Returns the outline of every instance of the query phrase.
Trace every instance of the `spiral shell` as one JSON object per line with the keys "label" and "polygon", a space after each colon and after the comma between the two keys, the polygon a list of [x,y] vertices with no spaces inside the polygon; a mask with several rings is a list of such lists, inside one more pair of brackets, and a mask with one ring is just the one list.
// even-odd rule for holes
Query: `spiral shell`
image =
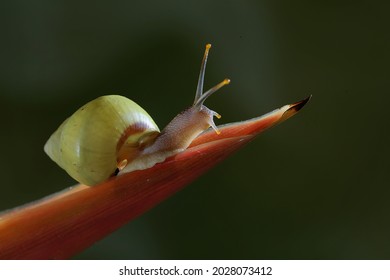
{"label": "spiral shell", "polygon": [[131,153],[131,149],[137,150],[145,135],[157,135],[160,131],[158,127],[148,113],[137,104],[126,97],[115,95],[103,96],[91,101],[79,109],[71,116],[63,122],[60,126],[51,136],[44,146],[44,151],[48,154],[50,158],[66,171],[72,177],[76,180],[86,185],[92,186],[105,180],[110,177],[121,163],[120,151],[126,143],[126,153]]}

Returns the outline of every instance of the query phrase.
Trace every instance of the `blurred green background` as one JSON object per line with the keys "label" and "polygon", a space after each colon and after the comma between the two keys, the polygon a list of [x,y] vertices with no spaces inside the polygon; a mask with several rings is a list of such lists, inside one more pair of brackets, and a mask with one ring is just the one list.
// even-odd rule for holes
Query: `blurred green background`
{"label": "blurred green background", "polygon": [[205,43],[213,43],[206,75],[206,89],[228,76],[233,82],[207,101],[207,106],[224,116],[219,124],[251,118],[313,94],[311,102],[298,115],[263,135],[189,186],[147,213],[125,226],[76,257],[83,259],[373,259],[390,259],[389,117],[387,110],[390,99],[389,87],[390,41],[387,1],[94,1],[88,2],[19,0],[0,3],[0,40],[1,168],[0,211],[32,201],[70,186],[75,182],[43,153],[44,143],[61,122],[83,104],[103,94],[122,94],[134,100],[149,112],[159,126],[163,127],[179,112],[192,103]]}

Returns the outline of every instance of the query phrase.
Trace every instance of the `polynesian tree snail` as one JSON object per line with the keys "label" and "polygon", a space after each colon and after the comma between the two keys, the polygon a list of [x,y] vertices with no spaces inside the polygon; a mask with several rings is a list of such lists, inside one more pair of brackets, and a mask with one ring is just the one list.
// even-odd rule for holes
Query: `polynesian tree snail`
{"label": "polynesian tree snail", "polygon": [[79,109],[71,116],[62,123],[45,144],[44,149],[48,156],[62,168],[72,177],[81,183],[92,186],[104,181],[118,172],[123,173],[149,168],[171,156],[185,150],[198,135],[211,126],[218,134],[219,132],[213,121],[214,116],[220,118],[219,114],[207,108],[203,103],[213,93],[225,85],[229,84],[230,80],[226,79],[204,93],[203,88],[205,69],[209,50],[211,45],[207,44],[203,58],[194,102],[192,106],[176,116],[161,132],[151,117],[139,105],[123,96],[115,95],[109,95],[100,97],[91,101]]}

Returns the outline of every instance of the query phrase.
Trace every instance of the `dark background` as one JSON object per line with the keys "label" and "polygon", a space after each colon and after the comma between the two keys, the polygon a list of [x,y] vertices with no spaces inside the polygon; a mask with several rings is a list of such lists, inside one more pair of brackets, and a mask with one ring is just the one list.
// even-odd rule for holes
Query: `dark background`
{"label": "dark background", "polygon": [[223,115],[218,124],[254,117],[313,94],[312,102],[295,117],[263,134],[256,140],[177,194],[76,257],[84,259],[373,259],[390,259],[389,125],[388,106],[390,99],[389,67],[390,63],[389,8],[385,2],[365,1],[124,1],[88,2],[28,1],[4,1],[0,5],[0,36],[1,172],[0,211],[32,201],[70,186],[75,182],[43,153],[44,143],[61,122],[83,104],[101,95],[120,94],[131,98],[147,110],[161,129],[179,112],[192,103],[205,43],[212,43],[205,88],[211,87],[228,76],[233,82],[207,101],[207,106]]}

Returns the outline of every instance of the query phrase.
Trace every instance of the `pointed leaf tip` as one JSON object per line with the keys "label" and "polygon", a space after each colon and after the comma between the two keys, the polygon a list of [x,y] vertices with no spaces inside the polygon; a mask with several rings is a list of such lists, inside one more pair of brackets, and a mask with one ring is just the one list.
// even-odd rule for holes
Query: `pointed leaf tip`
{"label": "pointed leaf tip", "polygon": [[313,95],[309,95],[308,97],[298,102],[288,105],[289,107],[283,114],[279,120],[278,123],[282,122],[296,114],[299,111],[308,103],[312,96]]}
{"label": "pointed leaf tip", "polygon": [[290,105],[293,106],[288,110],[292,110],[292,109],[296,111],[296,112],[302,109],[309,101],[312,97],[312,95],[309,95],[308,97],[300,101]]}

